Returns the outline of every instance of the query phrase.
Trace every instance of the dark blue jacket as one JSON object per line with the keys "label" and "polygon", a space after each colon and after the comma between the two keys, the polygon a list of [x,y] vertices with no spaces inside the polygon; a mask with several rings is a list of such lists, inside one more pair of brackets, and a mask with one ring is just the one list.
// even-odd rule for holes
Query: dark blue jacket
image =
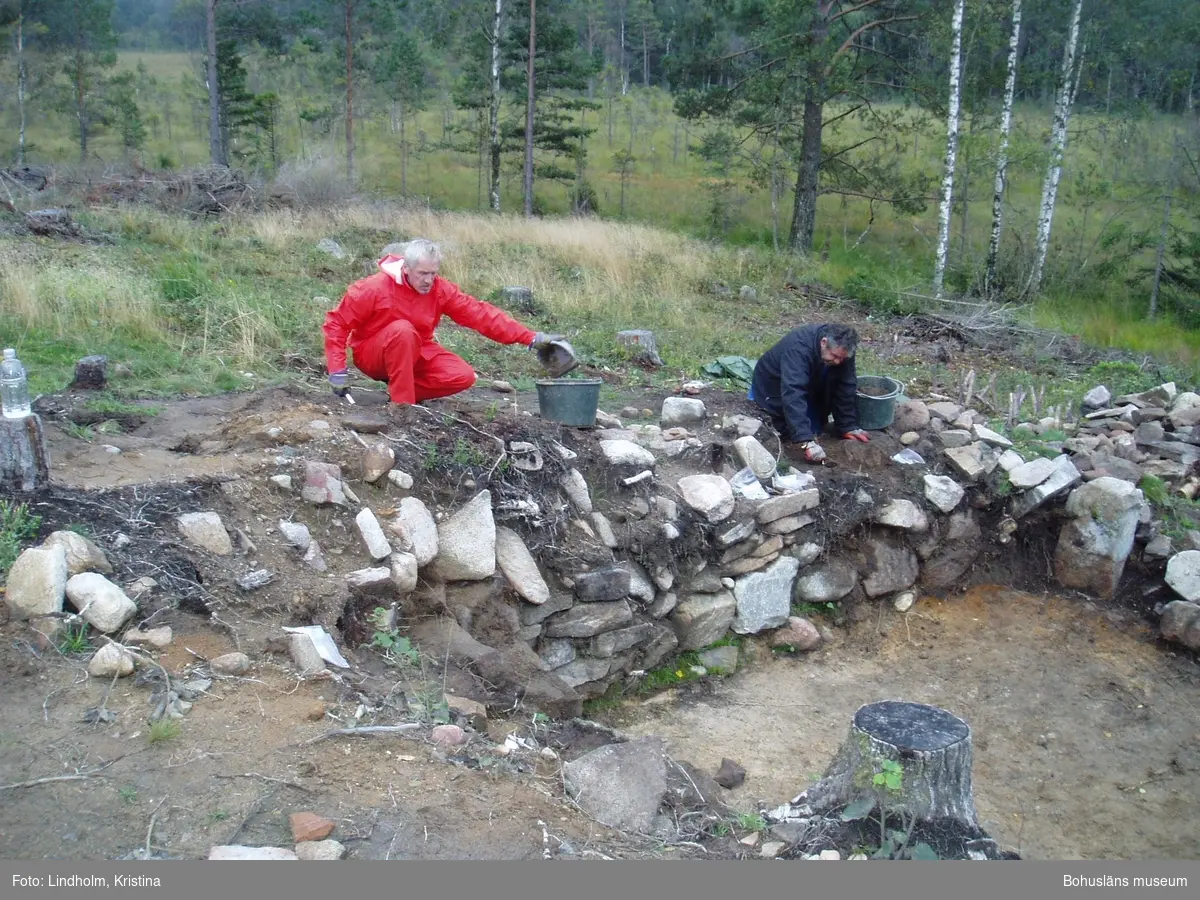
{"label": "dark blue jacket", "polygon": [[756,403],[772,414],[777,428],[781,425],[784,438],[793,441],[808,441],[818,437],[828,416],[832,413],[838,433],[844,434],[857,428],[857,382],[854,356],[837,366],[828,366],[821,358],[819,344],[827,325],[809,325],[794,329],[761,357],[755,366],[751,394]]}

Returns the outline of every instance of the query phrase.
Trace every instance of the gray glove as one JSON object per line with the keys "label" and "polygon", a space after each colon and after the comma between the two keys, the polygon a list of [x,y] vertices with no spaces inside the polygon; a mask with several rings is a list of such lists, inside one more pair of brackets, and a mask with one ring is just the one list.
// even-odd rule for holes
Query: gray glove
{"label": "gray glove", "polygon": [[540,350],[546,347],[553,342],[565,340],[565,336],[558,334],[554,334],[541,332],[537,332],[529,347],[533,350]]}
{"label": "gray glove", "polygon": [[334,394],[340,397],[345,397],[349,392],[349,382],[350,378],[347,368],[343,370],[329,374],[328,379]]}

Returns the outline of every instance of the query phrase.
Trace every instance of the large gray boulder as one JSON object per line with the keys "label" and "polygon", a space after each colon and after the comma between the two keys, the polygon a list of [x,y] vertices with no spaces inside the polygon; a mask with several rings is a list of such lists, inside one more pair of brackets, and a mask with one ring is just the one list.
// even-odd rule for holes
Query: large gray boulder
{"label": "large gray boulder", "polygon": [[629,742],[608,744],[565,764],[563,768],[564,785],[568,795],[587,814],[606,826],[617,830],[648,834],[653,830],[654,821],[668,789],[666,746],[661,738],[644,737]]}
{"label": "large gray boulder", "polygon": [[62,546],[66,554],[69,576],[91,571],[107,575],[113,573],[113,568],[103,550],[86,537],[69,530],[55,531],[43,542],[43,547]]}
{"label": "large gray boulder", "polygon": [[720,593],[692,595],[678,604],[671,614],[670,621],[677,635],[679,650],[684,651],[701,649],[724,637],[732,624],[737,612],[737,602],[734,596],[726,590]]}
{"label": "large gray boulder", "polygon": [[1055,556],[1056,579],[1064,586],[1086,590],[1106,599],[1114,596],[1127,559],[1132,549],[1141,510],[1145,502],[1142,491],[1129,482],[1105,475],[1074,490],[1068,498],[1064,511],[1073,518],[1060,530]]}
{"label": "large gray boulder", "polygon": [[550,591],[533,557],[520,535],[508,528],[500,526],[496,528],[496,543],[495,547],[497,563],[514,590],[528,602],[539,605],[546,603],[550,598]]}
{"label": "large gray boulder", "polygon": [[397,538],[397,548],[415,556],[419,566],[426,566],[439,555],[439,534],[436,522],[432,515],[422,501],[414,497],[406,497],[401,500],[397,513],[387,527]]}
{"label": "large gray boulder", "polygon": [[737,614],[731,629],[740,634],[755,634],[765,630],[777,628],[787,623],[790,612],[793,585],[801,563],[795,557],[783,556],[778,559],[765,570],[744,576],[736,580],[733,592],[737,605]]}
{"label": "large gray boulder", "polygon": [[838,601],[853,591],[858,582],[858,575],[853,567],[841,560],[832,560],[827,563],[805,571],[796,581],[794,591],[795,600],[799,603],[826,603]]}
{"label": "large gray boulder", "polygon": [[24,551],[11,566],[7,575],[5,598],[11,614],[16,618],[34,618],[61,612],[68,578],[68,565],[65,549],[60,545],[45,547],[31,548]]}
{"label": "large gray boulder", "polygon": [[464,581],[479,580],[491,577],[496,569],[496,528],[492,512],[490,492],[484,489],[438,527],[438,554],[431,566],[432,577],[445,581]]}
{"label": "large gray boulder", "polygon": [[1165,582],[1180,596],[1185,600],[1193,602],[1200,601],[1200,550],[1185,550],[1175,555],[1168,561],[1165,578]]}
{"label": "large gray boulder", "polygon": [[863,581],[863,587],[869,597],[874,598],[906,589],[915,584],[919,573],[919,562],[914,550],[902,542],[891,537],[877,536],[867,542],[864,549],[867,560],[866,576]]}
{"label": "large gray boulder", "polygon": [[720,475],[710,474],[697,474],[683,477],[678,482],[679,491],[685,503],[708,522],[715,523],[723,521],[731,515],[735,507],[735,501],[730,483]]}
{"label": "large gray boulder", "polygon": [[102,633],[112,633],[124,626],[137,612],[136,604],[125,593],[122,589],[99,573],[85,572],[71,577],[66,583],[66,596],[80,613],[82,618]]}

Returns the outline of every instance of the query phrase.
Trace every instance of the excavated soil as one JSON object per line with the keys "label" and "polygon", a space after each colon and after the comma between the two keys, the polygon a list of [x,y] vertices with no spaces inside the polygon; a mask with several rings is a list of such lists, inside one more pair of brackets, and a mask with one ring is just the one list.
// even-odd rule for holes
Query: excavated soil
{"label": "excavated soil", "polygon": [[[536,417],[536,395],[476,390],[425,408],[389,408],[379,392],[361,391],[355,409],[333,405],[327,394],[284,389],[174,402],[120,420],[122,431],[79,440],[83,398],[65,394],[40,401],[51,450],[53,489],[35,502],[44,533],[79,526],[108,551],[122,584],[150,575],[160,586],[138,602],[146,625],[171,625],[176,637],[158,661],[177,681],[220,654],[241,648],[256,660],[247,675],[217,679],[166,741],[149,742],[149,686],[128,678],[111,683],[86,676],[85,657],[66,655],[15,621],[3,624],[0,663],[5,689],[0,711],[1,857],[18,858],[201,857],[214,843],[289,844],[288,813],[307,809],[329,817],[354,858],[500,858],[754,855],[732,837],[674,848],[607,830],[563,799],[560,764],[608,739],[587,726],[545,721],[519,704],[492,710],[492,725],[461,749],[436,748],[425,728],[413,734],[310,740],[356,722],[405,718],[428,677],[463,695],[487,695],[477,676],[446,666],[399,672],[357,641],[368,637],[364,610],[347,609],[340,575],[363,564],[349,514],[309,508],[266,482],[284,457],[325,458],[353,473],[362,447],[329,438],[344,415],[381,416],[402,469],[417,477],[422,498],[451,510],[486,486],[502,499],[523,500],[559,471],[549,455],[540,474],[500,470],[497,438],[562,443],[594,462],[594,440]],[[728,680],[708,679],[601,714],[627,733],[663,735],[675,757],[713,773],[726,756],[746,766],[748,780],[723,800],[746,812],[783,804],[830,760],[859,705],[886,697],[936,703],[969,721],[975,738],[975,790],[982,824],[1001,845],[1026,857],[1139,858],[1193,857],[1200,818],[1200,671],[1195,660],[1153,640],[1140,596],[1101,606],[1081,599],[993,587],[920,600],[905,616],[873,603],[828,623],[833,639],[806,656],[776,656],[753,639],[743,645],[749,666]],[[869,444],[830,442],[834,466],[816,471],[823,492],[819,527],[828,538],[848,534],[862,521],[854,496],[916,496],[913,475],[886,461],[899,445],[883,434]],[[300,680],[281,648],[282,625],[327,624],[356,668],[331,680]],[[244,531],[238,552],[223,561],[196,557],[171,530],[175,514],[213,508]],[[322,528],[330,574],[311,573],[269,536],[278,519],[301,515]],[[555,569],[599,560],[597,547],[567,536],[566,523],[546,520],[539,529],[519,521],[533,551],[555,549]],[[976,574],[1021,587],[1040,576],[1039,561],[990,551]],[[709,390],[702,396],[711,412],[752,412],[742,397]],[[663,393],[626,390],[605,408],[659,407]],[[235,588],[235,577],[257,567],[278,573],[272,584],[250,594]],[[359,492],[378,511],[403,495],[386,483]],[[622,490],[591,469],[588,476],[598,501]],[[504,756],[495,747],[515,731],[533,748]],[[86,724],[84,713],[98,707],[116,715],[110,724]],[[684,470],[671,464],[659,472],[665,485]],[[707,462],[715,469],[725,453],[718,445]],[[112,550],[118,531],[129,541]]]}

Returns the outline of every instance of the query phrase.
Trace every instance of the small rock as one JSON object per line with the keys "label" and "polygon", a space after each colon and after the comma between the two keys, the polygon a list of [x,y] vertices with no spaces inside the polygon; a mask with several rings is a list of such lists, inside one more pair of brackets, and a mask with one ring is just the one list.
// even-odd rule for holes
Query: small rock
{"label": "small rock", "polygon": [[431,732],[431,740],[436,744],[441,744],[449,746],[458,746],[466,743],[468,739],[467,736],[461,727],[453,724],[442,724],[434,727]]}
{"label": "small rock", "polygon": [[503,380],[495,380],[491,382],[491,389],[500,393],[514,393],[516,388],[510,383]]}
{"label": "small rock", "polygon": [[378,520],[372,511],[368,508],[364,508],[355,516],[355,521],[362,539],[371,558],[377,562],[391,555],[392,548],[386,537]]}
{"label": "small rock", "polygon": [[654,454],[629,440],[600,440],[600,447],[607,462],[613,466],[630,466],[647,468],[655,466],[656,461]]}
{"label": "small rock", "polygon": [[1112,395],[1107,387],[1101,385],[1093,388],[1084,395],[1083,402],[1083,406],[1090,410],[1098,410],[1107,408],[1112,399]]}
{"label": "small rock", "polygon": [[560,480],[560,485],[566,494],[568,499],[581,515],[589,515],[593,510],[592,501],[587,483],[582,474],[576,469],[570,469]]}
{"label": "small rock", "polygon": [[630,406],[621,409],[619,414],[622,418],[631,419],[637,419],[639,416],[639,412],[638,408]]}
{"label": "small rock", "polygon": [[1019,465],[1009,471],[1009,481],[1016,490],[1024,490],[1035,487],[1048,479],[1055,472],[1055,465],[1052,459],[1039,457]]}
{"label": "small rock", "polygon": [[786,843],[779,841],[770,841],[763,844],[758,855],[762,858],[774,859],[787,847]]}
{"label": "small rock", "polygon": [[900,612],[905,612],[911,608],[915,602],[916,596],[914,592],[910,591],[906,591],[899,594],[894,598],[893,603],[894,608]]}
{"label": "small rock", "polygon": [[344,858],[347,852],[345,846],[336,840],[321,840],[319,841],[306,841],[297,843],[295,847],[295,855],[297,859],[314,861],[327,860],[339,860]]}
{"label": "small rock", "polygon": [[902,433],[900,440],[901,444],[906,447],[912,446],[920,442],[921,436],[918,432],[912,431]]}
{"label": "small rock", "polygon": [[326,572],[327,566],[319,544],[315,541],[313,541],[303,555],[302,560],[307,566],[318,572]]}
{"label": "small rock", "polygon": [[259,569],[250,572],[238,577],[236,580],[238,587],[243,590],[248,591],[259,589],[271,583],[274,580],[275,574],[269,570],[263,569]]}
{"label": "small rock", "polygon": [[124,643],[134,645],[146,645],[158,649],[164,649],[171,644],[173,637],[171,626],[161,626],[146,631],[134,630],[125,634],[122,639]]}
{"label": "small rock", "polygon": [[841,859],[840,852],[834,848],[820,851],[817,859],[824,860],[832,860],[836,861]]}
{"label": "small rock", "polygon": [[112,574],[113,568],[103,551],[89,539],[72,531],[55,531],[43,543],[44,549],[59,545],[65,550],[69,576],[87,572],[95,572],[103,574]]}
{"label": "small rock", "polygon": [[1179,595],[1188,601],[1200,601],[1200,550],[1186,550],[1177,554],[1169,560],[1164,581]]}
{"label": "small rock", "polygon": [[286,474],[279,474],[270,477],[269,482],[276,487],[286,492],[291,492],[293,488],[293,481],[291,476]]}
{"label": "small rock", "polygon": [[85,572],[72,577],[66,582],[65,595],[80,612],[81,617],[99,631],[109,633],[117,631],[137,613],[137,606],[122,589],[98,573]]}
{"label": "small rock", "polygon": [[395,461],[395,452],[387,443],[377,442],[365,450],[362,460],[363,479],[369,483],[374,483],[385,474],[390,471]]}
{"label": "small rock", "polygon": [[[294,663],[302,676],[307,677],[314,675],[326,669],[325,663],[312,639],[307,634],[299,633],[290,633],[289,638],[289,650]],[[327,832],[319,837],[327,836]]]}
{"label": "small rock", "polygon": [[477,730],[482,731],[486,730],[488,723],[486,706],[481,702],[467,698],[446,694],[445,699],[448,709],[464,718]]}
{"label": "small rock", "polygon": [[48,548],[40,547],[27,549],[19,555],[7,573],[5,598],[10,614],[18,618],[28,618],[61,613],[69,575],[65,549],[59,545]]}
{"label": "small rock", "polygon": [[305,465],[305,483],[302,489],[302,497],[306,502],[316,505],[335,505],[346,506],[348,498],[341,477],[341,471],[338,465],[308,460]]}
{"label": "small rock", "polygon": [[951,513],[965,495],[965,490],[951,478],[946,476],[925,475],[923,480],[925,497],[944,513]]}
{"label": "small rock", "polygon": [[737,438],[734,442],[734,450],[743,465],[749,467],[759,479],[764,480],[768,479],[776,472],[777,466],[776,458],[755,438],[751,436]]}
{"label": "small rock", "polygon": [[305,718],[310,721],[320,721],[324,719],[328,710],[327,704],[323,701],[317,701],[309,707],[305,714]]}
{"label": "small rock", "polygon": [[811,621],[802,617],[790,616],[786,626],[772,633],[769,642],[772,648],[791,647],[800,651],[812,650],[820,644],[822,640],[820,632]]}
{"label": "small rock", "polygon": [[312,542],[311,535],[306,525],[281,520],[278,525],[278,529],[288,543],[302,553],[308,550]]}
{"label": "small rock", "polygon": [[875,513],[875,521],[882,525],[907,531],[922,533],[928,530],[928,520],[923,510],[911,501],[897,497],[881,508]]}
{"label": "small rock", "polygon": [[714,776],[714,780],[722,787],[732,789],[741,785],[745,780],[747,774],[744,768],[736,762],[728,758],[723,758],[720,767]]}
{"label": "small rock", "polygon": [[248,671],[251,665],[251,661],[245,653],[237,652],[231,652],[210,660],[210,667],[215,674],[226,675],[240,675]]}
{"label": "small rock", "polygon": [[335,827],[335,822],[308,811],[291,813],[290,821],[294,842],[299,843],[321,841],[328,837],[333,831]]}
{"label": "small rock", "polygon": [[735,506],[735,501],[730,483],[719,475],[711,474],[688,475],[679,480],[678,488],[685,503],[711,523],[721,522],[731,515]]}
{"label": "small rock", "polygon": [[214,511],[204,511],[184,514],[178,517],[177,525],[182,534],[199,548],[215,555],[224,556],[233,554],[232,542],[219,515]]}
{"label": "small rock", "polygon": [[708,413],[703,401],[691,398],[673,397],[664,398],[660,420],[663,427],[667,427],[703,421]]}
{"label": "small rock", "polygon": [[122,677],[132,674],[134,670],[134,657],[121,644],[111,643],[103,646],[94,654],[87,667],[89,675],[99,678],[111,678],[115,675]]}
{"label": "small rock", "polygon": [[973,435],[975,439],[1004,449],[1009,449],[1013,447],[1012,441],[1000,434],[980,424],[974,424],[971,429]]}
{"label": "small rock", "polygon": [[414,481],[413,476],[398,469],[390,469],[387,474],[388,481],[402,490],[409,490],[413,487]]}

